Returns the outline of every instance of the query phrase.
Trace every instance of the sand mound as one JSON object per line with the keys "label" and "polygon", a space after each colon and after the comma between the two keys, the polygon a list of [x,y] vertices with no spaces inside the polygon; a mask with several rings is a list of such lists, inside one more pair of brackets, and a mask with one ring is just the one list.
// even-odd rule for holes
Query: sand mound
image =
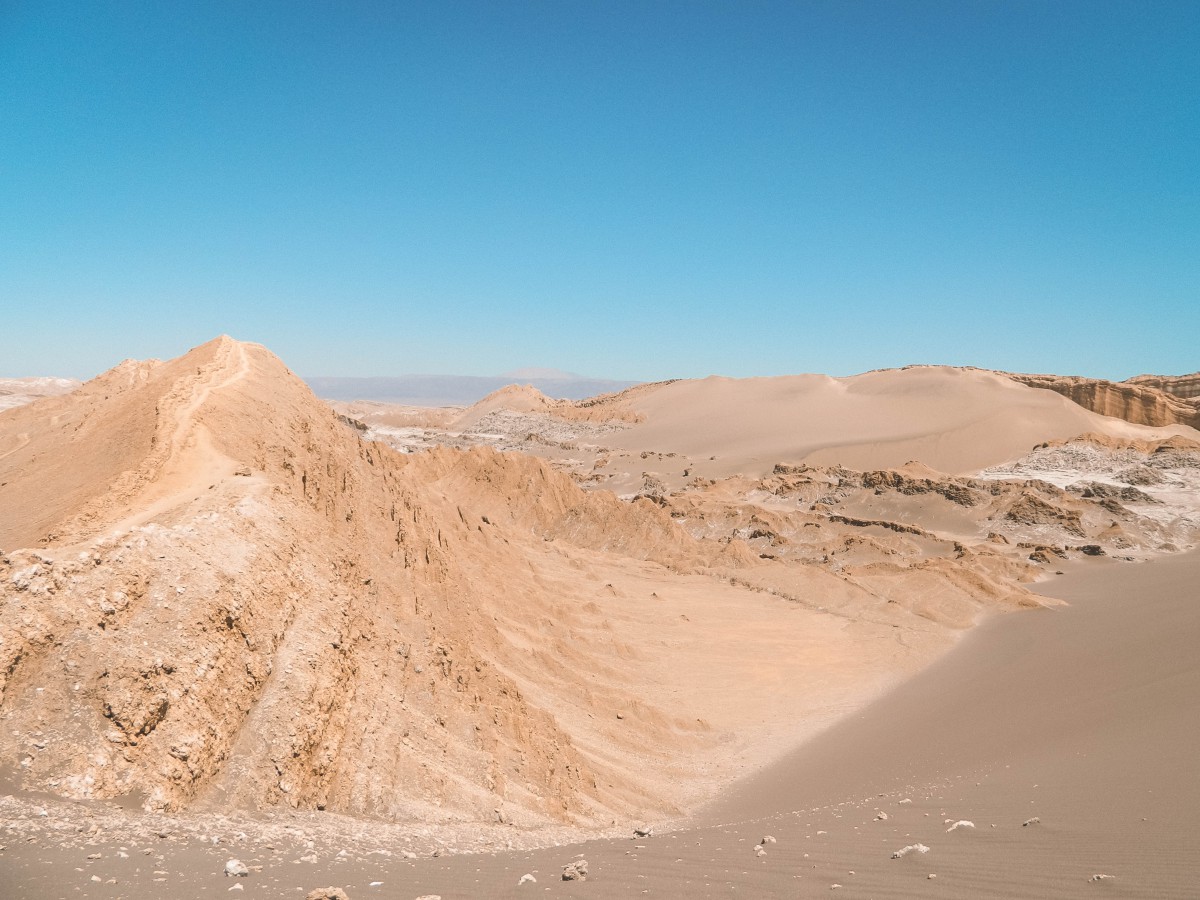
{"label": "sand mound", "polygon": [[553,400],[532,386],[526,385],[510,385],[497,390],[467,409],[462,416],[454,421],[452,427],[459,430],[465,430],[494,411],[501,409],[527,413],[532,412],[542,413],[572,405],[570,401]]}
{"label": "sand mound", "polygon": [[[976,370],[915,366],[907,369],[878,371],[843,379],[814,375],[740,380],[717,378],[671,383],[627,401],[630,408],[644,416],[644,421],[613,438],[614,447],[675,452],[700,462],[704,475],[765,475],[777,461],[838,464],[860,469],[893,468],[914,460],[943,472],[965,473],[1018,457],[1038,442],[1092,432],[1129,437],[1163,436],[1091,412],[1051,392],[1031,389],[999,374]],[[1200,438],[1193,429],[1176,426],[1177,432]]]}
{"label": "sand mound", "polygon": [[549,416],[569,422],[603,424],[612,423],[631,424],[640,420],[639,414],[629,408],[630,401],[663,383],[636,386],[617,393],[605,394],[579,401],[552,399],[529,385],[513,385],[497,390],[469,408],[448,426],[454,431],[469,431],[497,412],[507,412]]}
{"label": "sand mound", "polygon": [[[1144,412],[1151,407],[1093,403],[1095,409],[1083,408],[1067,390],[1041,390],[1075,382],[1048,376],[1013,376],[983,370],[917,366],[896,370],[880,370],[849,378],[810,375],[744,379],[712,378],[640,385],[624,391],[582,401],[552,400],[527,387],[500,390],[455,420],[421,428],[390,429],[372,421],[371,435],[407,452],[440,444],[464,448],[478,444],[536,454],[583,481],[628,497],[685,487],[689,478],[764,477],[778,464],[840,465],[861,470],[916,466],[932,471],[965,474],[1019,459],[1035,444],[1073,439],[1086,432],[1106,441],[1156,441],[1175,435],[1196,441],[1200,435],[1179,406],[1189,402],[1161,392],[1154,403],[1174,404],[1178,414]],[[1117,385],[1113,390],[1151,393],[1152,389]],[[1084,392],[1074,397],[1085,404],[1091,395]]]}

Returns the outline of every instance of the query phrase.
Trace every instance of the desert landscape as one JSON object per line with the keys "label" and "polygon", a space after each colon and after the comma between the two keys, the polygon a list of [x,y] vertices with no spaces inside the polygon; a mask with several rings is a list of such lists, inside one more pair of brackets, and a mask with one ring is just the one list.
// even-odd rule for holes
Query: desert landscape
{"label": "desert landscape", "polygon": [[818,375],[651,383],[580,401],[551,399],[530,386],[508,386],[463,409],[321,400],[267,348],[221,336],[171,361],[127,361],[64,394],[55,386],[0,413],[0,759],[4,760],[0,876],[11,897],[302,896],[330,884],[350,896],[809,896],[835,889],[852,896],[1189,896],[1186,837],[1200,798],[1190,773],[1199,671],[1191,657],[1200,520],[1200,441],[1193,376],[1114,383],[922,365],[837,379]]}
{"label": "desert landscape", "polygon": [[0,6],[0,53],[7,84],[0,114],[0,900],[528,900],[533,897],[643,900],[1200,898],[1200,358],[1199,4],[1193,0],[809,0],[605,2],[47,3]]}

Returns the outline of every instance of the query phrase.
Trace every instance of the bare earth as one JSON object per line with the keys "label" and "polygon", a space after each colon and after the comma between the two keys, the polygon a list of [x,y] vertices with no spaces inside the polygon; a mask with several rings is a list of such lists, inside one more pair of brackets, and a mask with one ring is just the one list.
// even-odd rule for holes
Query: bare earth
{"label": "bare earth", "polygon": [[[405,842],[386,828],[345,826],[342,835],[308,815],[281,816],[239,838],[239,824],[186,830],[173,823],[138,840],[120,841],[120,816],[83,806],[50,805],[48,818],[23,818],[28,802],[7,801],[5,813],[21,816],[6,828],[2,872],[11,897],[206,897],[230,887],[220,868],[231,855],[263,868],[245,879],[245,896],[286,897],[329,883],[343,885],[352,897],[409,898],[432,892],[450,898],[541,896],[780,897],[824,896],[837,883],[846,896],[877,897],[1194,897],[1197,874],[1193,839],[1200,824],[1200,782],[1193,775],[1200,706],[1200,664],[1190,649],[1200,624],[1200,554],[1192,553],[1131,567],[1091,562],[1043,588],[1072,605],[1034,614],[998,618],[977,629],[947,657],[762,773],[744,781],[682,829],[641,839],[595,841],[529,853],[504,853],[404,860]],[[589,883],[562,883],[560,868],[581,854],[589,861]],[[892,853],[915,843],[931,848],[893,860]],[[777,838],[757,857],[752,849],[766,835]],[[117,884],[91,883],[94,872]],[[539,881],[517,887],[526,872]]]}
{"label": "bare earth", "polygon": [[[832,890],[865,896],[1190,896],[1182,841],[1195,832],[1196,780],[1188,777],[1198,683],[1184,643],[1195,634],[1200,433],[1178,422],[1156,428],[1109,417],[997,373],[924,367],[859,376],[669,382],[575,404],[509,388],[464,411],[322,404],[266,349],[221,338],[171,362],[126,363],[75,391],[0,413],[0,776],[3,780],[0,883],[13,897],[209,896],[216,890],[273,898],[338,884],[352,896],[799,896]],[[591,867],[587,883],[561,882],[561,867],[582,852]],[[231,857],[249,867],[245,879],[222,875]]]}

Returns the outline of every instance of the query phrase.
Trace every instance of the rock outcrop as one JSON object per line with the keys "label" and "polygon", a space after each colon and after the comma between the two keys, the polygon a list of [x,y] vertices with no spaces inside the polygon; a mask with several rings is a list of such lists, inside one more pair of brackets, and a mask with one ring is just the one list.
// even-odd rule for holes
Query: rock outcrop
{"label": "rock outcrop", "polygon": [[[431,471],[377,445],[365,443],[266,350],[220,338],[171,363],[122,365],[72,396],[13,411],[56,423],[3,459],[0,583],[0,703],[7,725],[0,743],[4,758],[19,761],[22,785],[77,797],[143,796],[148,807],[170,809],[211,801],[332,809],[397,819],[495,808],[498,797],[526,815],[559,820],[594,813],[603,805],[594,775],[547,712],[530,704],[489,651],[504,643],[455,559],[475,530],[460,510],[448,509],[430,486]],[[6,432],[26,425],[6,420]]]}
{"label": "rock outcrop", "polygon": [[1182,425],[1200,429],[1200,375],[1173,377],[1162,376],[1140,376],[1125,382],[1116,382],[1073,376],[1011,374],[1011,378],[1028,386],[1055,391],[1087,409],[1102,415],[1123,419],[1135,424],[1151,426]]}
{"label": "rock outcrop", "polygon": [[1189,375],[1173,376],[1149,375],[1141,375],[1128,379],[1125,383],[1156,389],[1184,399],[1191,399],[1200,398],[1200,371]]}

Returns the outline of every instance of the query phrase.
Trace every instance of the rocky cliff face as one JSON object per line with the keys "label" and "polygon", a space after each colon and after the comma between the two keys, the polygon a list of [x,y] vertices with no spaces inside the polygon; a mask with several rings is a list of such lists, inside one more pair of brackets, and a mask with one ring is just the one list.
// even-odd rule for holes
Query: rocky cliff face
{"label": "rocky cliff face", "polygon": [[[601,806],[595,778],[547,711],[532,707],[486,651],[498,643],[475,587],[463,582],[453,555],[475,525],[428,495],[423,473],[402,457],[362,441],[263,349],[222,339],[170,364],[116,370],[89,391],[74,409],[55,407],[57,416],[91,424],[91,432],[56,452],[49,443],[28,440],[6,459],[4,545],[34,544],[38,549],[12,551],[0,561],[0,711],[5,723],[0,754],[17,762],[24,786],[80,797],[132,794],[161,809],[208,802],[328,808],[396,818],[510,807],[515,816],[560,819],[596,814]],[[62,498],[51,481],[72,457],[81,469]],[[22,516],[27,498],[47,498],[39,515]]]}
{"label": "rocky cliff face", "polygon": [[1188,399],[1200,398],[1200,372],[1188,375],[1176,376],[1141,375],[1128,379],[1126,383],[1155,389],[1181,398]]}
{"label": "rocky cliff face", "polygon": [[1096,413],[1122,419],[1139,425],[1158,426],[1180,424],[1200,428],[1200,399],[1194,399],[1200,391],[1200,376],[1183,376],[1177,379],[1154,376],[1141,376],[1126,382],[1116,382],[1072,376],[1012,374],[1011,378],[1032,387],[1051,390]]}

